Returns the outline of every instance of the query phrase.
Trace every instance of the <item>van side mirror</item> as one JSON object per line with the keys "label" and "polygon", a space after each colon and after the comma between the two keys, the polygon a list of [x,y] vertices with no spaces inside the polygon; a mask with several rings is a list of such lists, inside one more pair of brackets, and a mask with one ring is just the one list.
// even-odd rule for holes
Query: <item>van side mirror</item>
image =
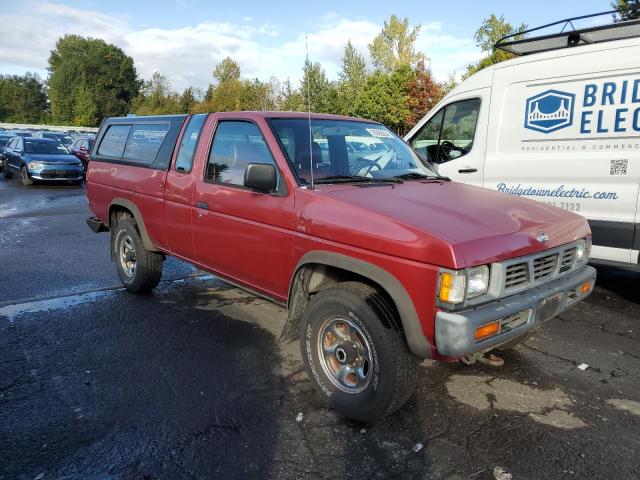
{"label": "van side mirror", "polygon": [[275,166],[271,164],[253,163],[248,165],[245,171],[244,182],[244,186],[262,192],[270,192],[276,189],[277,185],[277,175]]}

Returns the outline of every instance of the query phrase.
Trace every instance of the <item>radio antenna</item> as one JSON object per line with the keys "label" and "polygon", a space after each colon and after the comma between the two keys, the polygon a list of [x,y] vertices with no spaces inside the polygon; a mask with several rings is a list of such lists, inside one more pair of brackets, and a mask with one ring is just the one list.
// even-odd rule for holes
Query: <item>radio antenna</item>
{"label": "radio antenna", "polygon": [[307,86],[308,120],[309,139],[310,159],[310,168],[311,176],[310,189],[313,190],[314,188],[313,151],[312,144],[313,146],[313,141],[311,125],[311,108],[310,85],[310,78],[311,80],[310,71],[311,65],[309,61],[308,38],[305,34],[305,41],[306,55],[305,68],[310,69],[306,72],[307,74]]}

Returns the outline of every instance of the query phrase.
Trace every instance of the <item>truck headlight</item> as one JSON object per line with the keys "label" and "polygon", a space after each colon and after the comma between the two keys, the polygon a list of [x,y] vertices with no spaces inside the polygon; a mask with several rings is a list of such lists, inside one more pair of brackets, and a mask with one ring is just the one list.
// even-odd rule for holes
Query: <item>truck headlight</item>
{"label": "truck headlight", "polygon": [[586,239],[582,239],[577,242],[576,255],[576,263],[585,263],[589,260],[590,254],[590,242]]}
{"label": "truck headlight", "polygon": [[485,265],[457,271],[445,270],[440,271],[440,277],[438,297],[441,302],[452,304],[458,304],[463,302],[467,299],[474,298],[484,294],[488,291],[489,283],[489,267],[486,265]]}
{"label": "truck headlight", "polygon": [[467,270],[467,299],[473,298],[481,295],[487,292],[489,284],[489,269],[487,265],[482,265],[482,266],[471,268]]}
{"label": "truck headlight", "polygon": [[462,303],[465,297],[466,283],[466,275],[464,270],[460,271],[442,271],[440,274],[440,278],[439,297],[440,301],[453,304]]}
{"label": "truck headlight", "polygon": [[43,163],[38,161],[32,161],[28,163],[28,169],[31,170],[37,169],[42,167],[43,165]]}

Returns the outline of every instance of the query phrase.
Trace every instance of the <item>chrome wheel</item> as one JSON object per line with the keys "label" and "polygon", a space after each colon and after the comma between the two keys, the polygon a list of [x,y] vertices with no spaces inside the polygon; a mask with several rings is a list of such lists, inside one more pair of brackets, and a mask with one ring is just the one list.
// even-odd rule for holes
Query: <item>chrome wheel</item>
{"label": "chrome wheel", "polygon": [[136,254],[134,245],[133,240],[130,235],[125,235],[122,239],[120,244],[119,253],[119,259],[121,267],[123,271],[128,277],[132,277],[135,275],[136,267]]}
{"label": "chrome wheel", "polygon": [[325,374],[336,387],[347,393],[359,393],[367,387],[371,378],[373,368],[371,356],[371,348],[362,331],[355,323],[345,317],[334,317],[325,321],[320,327],[318,339],[318,356]]}

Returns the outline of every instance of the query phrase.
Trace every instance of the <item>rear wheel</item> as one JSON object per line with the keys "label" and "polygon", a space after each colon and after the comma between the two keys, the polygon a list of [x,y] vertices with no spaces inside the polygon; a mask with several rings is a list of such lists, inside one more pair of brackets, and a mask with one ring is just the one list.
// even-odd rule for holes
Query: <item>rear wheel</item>
{"label": "rear wheel", "polygon": [[129,292],[136,293],[142,293],[149,292],[158,285],[162,275],[163,257],[160,253],[146,250],[134,221],[129,218],[119,220],[112,236],[112,250],[118,274],[122,283]]}
{"label": "rear wheel", "polygon": [[391,414],[404,405],[414,391],[417,375],[417,367],[420,361],[408,349],[395,312],[382,295],[370,286],[357,282],[346,282],[315,294],[301,320],[301,349],[303,361],[316,390],[330,406],[347,417],[359,421],[370,421]]}
{"label": "rear wheel", "polygon": [[21,181],[24,186],[28,186],[33,185],[33,181],[29,175],[27,170],[25,166],[23,165],[20,170]]}

